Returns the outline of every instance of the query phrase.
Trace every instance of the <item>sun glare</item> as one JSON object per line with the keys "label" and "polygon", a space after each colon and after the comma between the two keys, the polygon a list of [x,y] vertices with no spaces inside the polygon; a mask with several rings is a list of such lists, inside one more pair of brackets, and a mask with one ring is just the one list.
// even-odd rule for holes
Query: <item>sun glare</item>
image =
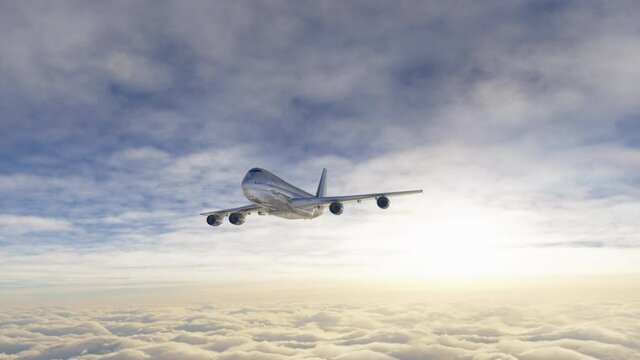
{"label": "sun glare", "polygon": [[604,268],[609,269],[614,268],[623,273],[631,273],[633,269],[626,269],[613,260],[621,256],[628,257],[636,257],[631,253],[625,254],[619,249],[595,249],[591,248],[577,249],[538,246],[532,224],[533,219],[526,219],[512,212],[508,213],[490,209],[471,206],[451,206],[430,211],[420,210],[428,215],[416,223],[395,223],[394,226],[403,228],[401,237],[389,230],[385,233],[377,230],[369,237],[389,239],[383,243],[375,243],[376,247],[386,249],[384,254],[373,254],[369,260],[371,275],[392,278],[423,279],[442,278],[475,278],[482,277],[543,275],[556,273],[561,274],[597,274]]}

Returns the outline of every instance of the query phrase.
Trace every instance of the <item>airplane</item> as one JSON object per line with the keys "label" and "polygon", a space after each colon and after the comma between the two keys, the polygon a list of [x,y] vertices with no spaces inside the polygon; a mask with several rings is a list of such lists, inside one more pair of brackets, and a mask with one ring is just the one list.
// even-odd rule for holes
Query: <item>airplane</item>
{"label": "airplane", "polygon": [[318,187],[315,196],[283,180],[269,171],[259,168],[252,168],[246,174],[241,184],[243,194],[252,204],[229,209],[201,213],[200,215],[206,216],[207,223],[212,226],[220,226],[227,215],[230,223],[236,225],[241,225],[245,222],[246,216],[255,213],[259,215],[273,215],[287,219],[313,219],[323,214],[324,207],[328,205],[329,211],[335,215],[343,214],[343,203],[355,201],[360,202],[366,199],[375,199],[378,206],[382,209],[388,209],[390,202],[389,197],[422,193],[422,190],[415,190],[341,196],[325,196],[327,171],[323,169]]}

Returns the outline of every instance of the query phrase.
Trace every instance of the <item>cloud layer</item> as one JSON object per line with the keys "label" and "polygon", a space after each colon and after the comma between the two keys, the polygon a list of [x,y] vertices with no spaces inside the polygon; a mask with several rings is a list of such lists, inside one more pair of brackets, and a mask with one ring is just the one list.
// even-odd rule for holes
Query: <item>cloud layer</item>
{"label": "cloud layer", "polygon": [[424,359],[444,360],[453,359],[483,360],[544,359],[575,360],[602,359],[640,359],[640,330],[637,325],[640,318],[637,303],[613,301],[603,302],[590,301],[525,304],[508,301],[465,301],[445,302],[433,301],[396,305],[388,303],[349,303],[341,304],[287,303],[244,306],[201,305],[193,306],[115,306],[77,310],[61,308],[43,308],[3,311],[0,315],[0,358],[5,359],[217,359],[397,359],[403,360]]}

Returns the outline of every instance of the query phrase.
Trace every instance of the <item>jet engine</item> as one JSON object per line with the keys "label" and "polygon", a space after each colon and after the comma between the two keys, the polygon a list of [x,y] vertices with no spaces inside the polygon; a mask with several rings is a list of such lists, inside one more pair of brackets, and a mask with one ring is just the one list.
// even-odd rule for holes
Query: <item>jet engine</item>
{"label": "jet engine", "polygon": [[383,209],[387,209],[388,208],[390,204],[390,200],[385,196],[380,196],[382,197],[378,197],[376,201],[379,208]]}
{"label": "jet engine", "polygon": [[245,217],[243,214],[239,213],[231,213],[229,216],[229,222],[235,225],[242,225],[245,221]]}
{"label": "jet engine", "polygon": [[223,220],[222,217],[221,217],[217,215],[209,215],[206,220],[209,225],[213,226],[217,226],[221,225]]}
{"label": "jet engine", "polygon": [[335,215],[339,215],[343,213],[343,204],[339,202],[333,202],[329,205],[329,209],[331,213]]}

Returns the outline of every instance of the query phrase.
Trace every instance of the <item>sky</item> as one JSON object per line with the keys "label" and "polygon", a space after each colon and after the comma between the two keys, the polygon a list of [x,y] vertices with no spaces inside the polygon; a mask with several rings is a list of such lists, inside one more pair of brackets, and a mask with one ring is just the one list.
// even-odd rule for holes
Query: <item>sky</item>
{"label": "sky", "polygon": [[[0,1],[0,360],[52,359],[97,360],[183,359],[472,360],[640,360],[640,116],[640,4],[633,1],[196,1],[7,1]],[[249,215],[244,226],[209,227],[200,212],[245,205],[239,184],[248,169],[259,166],[312,193],[324,168],[328,168],[328,194],[340,195],[422,188],[422,195],[393,198],[389,209],[381,210],[372,201],[346,205],[342,215],[292,221],[270,216]]]}
{"label": "sky", "polygon": [[[513,2],[383,1],[190,1],[83,2],[2,1],[0,11],[0,290],[11,294],[58,288],[279,281],[408,281],[505,277],[634,275],[640,272],[640,119],[640,25],[640,5],[632,1],[517,1]],[[328,193],[335,195],[422,188],[422,195],[393,199],[389,209],[382,211],[372,202],[346,205],[343,216],[326,215],[311,221],[290,221],[273,217],[250,216],[243,226],[208,227],[199,212],[247,204],[238,186],[248,168],[263,167],[304,189],[314,191],[323,167],[328,168]]]}

